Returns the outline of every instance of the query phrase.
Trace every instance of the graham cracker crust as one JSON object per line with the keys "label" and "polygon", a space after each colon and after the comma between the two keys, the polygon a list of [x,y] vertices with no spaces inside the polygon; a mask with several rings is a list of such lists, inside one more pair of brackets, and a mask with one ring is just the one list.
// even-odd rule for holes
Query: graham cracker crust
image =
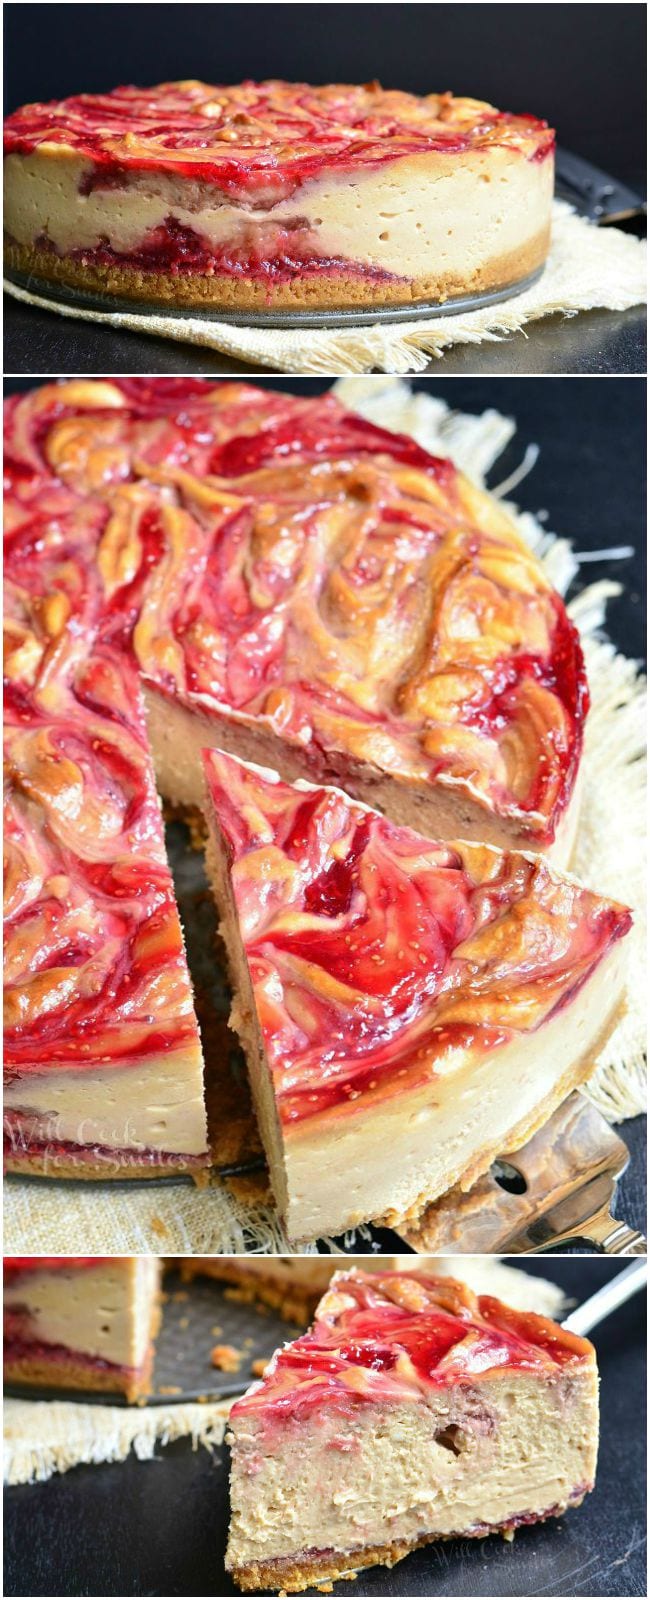
{"label": "graham cracker crust", "polygon": [[133,1402],[149,1392],[153,1367],[153,1343],[141,1372],[129,1372],[118,1367],[95,1369],[71,1356],[69,1360],[52,1362],[42,1357],[21,1356],[15,1359],[4,1357],[4,1381],[43,1388],[74,1389],[91,1393],[103,1392],[123,1394],[128,1402]]}
{"label": "graham cracker crust", "polygon": [[418,278],[364,275],[363,263],[351,271],[319,269],[317,273],[297,273],[287,282],[274,282],[192,272],[176,275],[121,266],[87,263],[32,246],[5,240],[5,264],[8,269],[106,297],[113,297],[157,304],[171,314],[176,306],[244,312],[287,309],[362,309],[372,306],[408,305],[429,300],[444,302],[451,297],[484,292],[514,285],[538,269],[547,257],[550,239],[550,224],[522,246],[482,264],[466,277],[434,272]]}
{"label": "graham cracker crust", "polygon": [[[491,1526],[485,1525],[468,1529],[459,1529],[449,1534],[429,1533],[416,1536],[411,1539],[395,1540],[382,1544],[365,1546],[346,1555],[331,1551],[310,1551],[301,1556],[247,1563],[229,1568],[234,1581],[243,1592],[266,1590],[299,1593],[312,1586],[342,1580],[371,1565],[382,1565],[391,1568],[415,1550],[432,1543],[462,1538],[484,1538],[500,1533],[506,1538],[511,1538],[514,1531],[512,1521]],[[562,1514],[569,1506],[567,1502],[526,1516],[525,1522],[540,1522]],[[570,1505],[579,1506],[587,1493],[586,1488],[579,1498],[571,1498]]]}
{"label": "graham cracker crust", "polygon": [[7,1174],[29,1174],[60,1179],[119,1181],[174,1176],[180,1174],[190,1176],[198,1187],[206,1187],[209,1181],[209,1158],[199,1167],[182,1162],[132,1162],[115,1164],[109,1156],[105,1162],[95,1162],[81,1156],[78,1160],[71,1156],[59,1157],[46,1153],[25,1153],[5,1155],[4,1168]]}

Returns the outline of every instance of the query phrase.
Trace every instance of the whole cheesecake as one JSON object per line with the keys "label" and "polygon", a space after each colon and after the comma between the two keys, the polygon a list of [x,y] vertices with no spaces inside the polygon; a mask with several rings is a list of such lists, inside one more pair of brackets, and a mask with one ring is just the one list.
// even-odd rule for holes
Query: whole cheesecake
{"label": "whole cheesecake", "polygon": [[5,722],[6,792],[5,1123],[11,1169],[109,1177],[204,1167],[208,1159],[199,1038],[156,791],[175,807],[206,807],[202,751],[211,747],[272,767],[286,779],[333,783],[434,840],[464,839],[568,857],[577,816],[578,779],[588,695],[579,640],[559,597],[503,510],[447,461],[346,411],[331,396],[308,400],[241,384],[162,379],[72,380],[13,397],[6,407],[5,624]]}
{"label": "whole cheesecake", "polygon": [[542,266],[548,250],[554,168],[554,132],[535,117],[505,114],[485,102],[438,93],[420,97],[370,84],[315,87],[272,81],[225,88],[191,80],[27,106],[10,115],[5,127],[5,222],[8,266],[75,287],[141,301],[246,311],[276,307],[333,309],[435,301],[514,286]]}

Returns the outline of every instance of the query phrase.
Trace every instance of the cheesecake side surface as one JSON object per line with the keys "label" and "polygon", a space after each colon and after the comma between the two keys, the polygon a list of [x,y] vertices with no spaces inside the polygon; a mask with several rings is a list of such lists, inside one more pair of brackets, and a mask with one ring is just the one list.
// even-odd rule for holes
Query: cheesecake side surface
{"label": "cheesecake side surface", "polygon": [[476,1297],[461,1284],[407,1273],[376,1275],[338,1273],[318,1310],[312,1331],[276,1354],[266,1375],[231,1409],[231,1525],[226,1564],[241,1588],[296,1591],[379,1562],[391,1565],[421,1543],[453,1536],[478,1537],[555,1515],[580,1502],[594,1483],[598,1435],[598,1379],[593,1347],[544,1318],[515,1311],[488,1297]]}
{"label": "cheesecake side surface", "polygon": [[71,285],[135,299],[247,309],[408,303],[509,286],[542,266],[548,249],[553,183],[554,132],[536,118],[502,113],[485,102],[445,94],[417,97],[372,84],[314,87],[275,81],[228,87],[190,81],[23,107],[5,124],[5,197],[6,259],[10,266]]}
{"label": "cheesecake side surface", "polygon": [[149,1386],[153,1361],[153,1343],[159,1324],[161,1265],[157,1257],[93,1258],[4,1258],[4,1380],[32,1387],[69,1388],[123,1393],[130,1401],[138,1398]]}
{"label": "cheesecake side surface", "polygon": [[204,756],[212,818],[207,863],[220,913],[235,998],[231,1018],[246,1051],[255,1105],[278,1205],[292,1241],[335,1235],[370,1219],[394,1224],[459,1182],[467,1188],[499,1153],[517,1148],[592,1069],[594,1050],[620,1007],[624,973],[623,944],[631,914],[554,872],[542,858],[500,852],[486,846],[436,844],[351,801],[341,790],[283,784],[277,776],[213,751]]}

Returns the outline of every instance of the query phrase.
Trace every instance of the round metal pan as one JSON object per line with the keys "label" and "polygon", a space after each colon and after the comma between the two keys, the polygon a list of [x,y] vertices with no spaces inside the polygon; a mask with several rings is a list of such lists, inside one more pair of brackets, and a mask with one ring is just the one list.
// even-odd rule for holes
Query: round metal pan
{"label": "round metal pan", "polygon": [[5,274],[7,282],[57,306],[108,314],[121,313],[153,319],[160,316],[218,322],[228,325],[281,331],[307,329],[342,329],[412,321],[425,317],[453,316],[493,306],[524,292],[539,280],[544,266],[505,287],[477,294],[452,297],[443,302],[427,301],[398,305],[328,310],[304,310],[234,311],[230,309],[181,307],[168,303],[142,302],[88,291],[42,280],[32,275],[12,271]]}

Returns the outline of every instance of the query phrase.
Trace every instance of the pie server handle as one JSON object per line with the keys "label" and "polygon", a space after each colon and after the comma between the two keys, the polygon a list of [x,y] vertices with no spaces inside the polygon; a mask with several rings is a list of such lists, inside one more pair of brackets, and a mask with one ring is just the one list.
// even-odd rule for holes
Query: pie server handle
{"label": "pie server handle", "polygon": [[647,1262],[635,1261],[608,1281],[592,1296],[563,1320],[563,1328],[583,1337],[633,1295],[643,1290],[647,1282]]}
{"label": "pie server handle", "polygon": [[559,148],[556,153],[556,191],[560,197],[569,200],[580,213],[597,223],[607,223],[645,214],[646,206],[642,196],[572,152]]}
{"label": "pie server handle", "polygon": [[606,1254],[621,1255],[646,1255],[648,1244],[641,1233],[629,1227],[626,1223],[613,1218],[609,1210],[605,1209],[591,1220],[585,1229],[585,1235]]}

